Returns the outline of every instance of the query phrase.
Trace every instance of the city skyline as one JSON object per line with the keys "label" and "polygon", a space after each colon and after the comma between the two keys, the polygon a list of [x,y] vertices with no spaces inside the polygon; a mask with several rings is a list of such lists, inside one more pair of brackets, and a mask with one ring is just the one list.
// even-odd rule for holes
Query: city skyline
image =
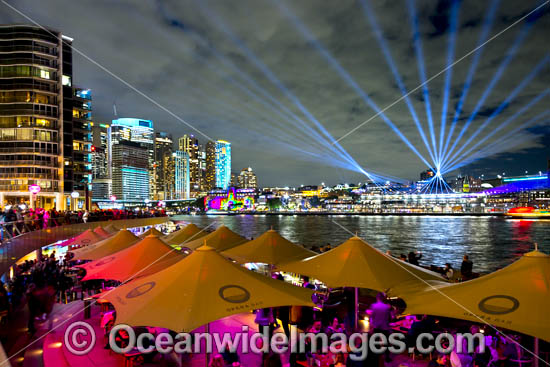
{"label": "city skyline", "polygon": [[[205,6],[194,3],[182,5],[158,2],[153,6],[133,6],[126,19],[150,17],[153,23],[151,35],[138,25],[132,30],[119,30],[116,41],[106,37],[87,37],[87,33],[103,34],[111,30],[110,25],[101,31],[92,21],[78,27],[71,17],[56,18],[47,16],[61,5],[53,0],[49,7],[37,8],[23,2],[17,4],[19,10],[41,24],[60,30],[75,39],[75,47],[85,53],[93,46],[101,50],[94,59],[146,93],[208,135],[230,141],[234,144],[233,159],[235,167],[253,166],[265,185],[297,185],[325,181],[332,183],[365,181],[365,176],[341,167],[341,158],[329,153],[321,156],[324,162],[310,161],[310,154],[300,154],[306,146],[282,144],[282,130],[271,131],[264,118],[269,110],[261,108],[251,96],[243,93],[242,83],[233,84],[226,81],[239,76],[239,72],[226,66],[223,60],[233,63],[242,72],[296,113],[300,113],[267,77],[272,75],[289,89],[336,139],[373,114],[320,53],[303,35],[305,26],[361,86],[381,107],[400,97],[400,92],[379,48],[371,22],[361,11],[364,2],[327,5],[319,18],[314,18],[311,3],[285,11],[267,0],[264,4],[249,7],[262,22],[245,22],[241,25],[227,23],[233,10],[212,1]],[[508,94],[548,51],[545,47],[543,29],[548,23],[547,6],[489,44],[480,60],[464,110],[466,116],[460,119],[458,127],[462,124],[514,42],[521,40],[504,76],[482,107],[472,125],[479,125],[503,102]],[[196,133],[153,105],[139,101],[138,96],[76,53],[74,59],[78,83],[91,88],[94,94],[94,120],[100,122],[112,120],[114,104],[120,116],[139,116],[155,121],[159,131],[165,131],[175,136]],[[364,168],[415,181],[418,172],[427,168],[378,118],[343,141],[342,146]],[[509,1],[483,4],[463,3],[458,12],[455,59],[474,48],[491,5],[496,8],[490,35],[494,34],[527,14],[540,3],[522,3],[519,7]],[[426,74],[431,76],[445,67],[446,48],[450,34],[451,4],[418,2],[416,6],[424,52]],[[483,159],[464,169],[465,174],[482,167],[485,171],[521,173],[525,170],[536,171],[544,167],[548,138],[547,125],[521,132],[527,135],[523,144],[502,155]],[[406,87],[410,90],[420,83],[409,27],[390,20],[385,14],[401,14],[406,19],[406,9],[366,2],[385,27],[382,31]],[[549,65],[544,65],[542,73],[505,107],[496,125],[512,115],[547,86]],[[421,140],[408,113],[406,104],[402,102],[388,111],[388,115],[425,157]],[[450,110],[456,105],[471,59],[454,66],[448,105]],[[430,82],[434,121],[439,119],[444,79],[444,74]],[[283,50],[301,49],[285,53],[285,67],[280,67],[274,54],[262,47],[267,40],[280,43]],[[422,93],[418,92],[410,96],[422,124],[427,129]],[[13,11],[4,13],[0,19],[4,23],[29,21]],[[542,110],[539,104],[509,126],[514,127]],[[244,117],[237,120],[230,112],[228,94],[234,94],[233,102]],[[135,48],[143,44],[160,51],[138,57]],[[222,63],[226,79],[216,79],[219,75],[210,67]],[[106,14],[102,6],[95,6],[91,14]],[[114,52],[113,46],[123,44],[124,55]],[[181,47],[168,49],[160,47],[180,41]],[[266,20],[269,10],[279,10],[270,22]],[[137,36],[144,43],[128,42],[131,34]],[[123,56],[126,63],[116,64],[113,58]],[[267,74],[258,65],[265,65],[273,74]],[[253,120],[263,132],[250,128]],[[192,16],[207,20],[202,26]],[[69,14],[76,10],[69,6],[63,9]],[[211,48],[204,48],[204,40],[210,41]],[[112,16],[119,13],[117,8],[109,10]],[[295,24],[293,14],[303,20]],[[216,85],[221,87],[219,92],[209,88]],[[166,79],[154,70],[166,72]],[[385,163],[389,159],[394,163],[390,168]],[[334,44],[344,45],[335,50]],[[235,44],[235,37],[243,41]],[[302,60],[312,63],[307,67]],[[214,25],[212,19],[221,19]],[[369,49],[377,50],[367,55]]]}

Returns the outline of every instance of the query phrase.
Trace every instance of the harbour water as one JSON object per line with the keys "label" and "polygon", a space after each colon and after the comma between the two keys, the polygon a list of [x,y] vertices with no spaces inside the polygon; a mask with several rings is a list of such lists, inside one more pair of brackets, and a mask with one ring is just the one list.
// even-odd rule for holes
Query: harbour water
{"label": "harbour water", "polygon": [[534,243],[538,243],[541,250],[550,254],[550,220],[521,220],[498,217],[402,216],[317,216],[313,215],[301,216],[276,216],[248,215],[222,216],[194,215],[180,215],[173,219],[187,221],[203,227],[213,223],[213,228],[223,224],[238,233],[248,238],[255,238],[271,227],[291,241],[308,247],[340,244],[355,233],[372,245],[382,251],[390,250],[393,255],[407,254],[411,251],[420,251],[423,255],[420,264],[425,265],[432,264],[442,266],[448,262],[459,269],[463,254],[469,254],[476,272],[491,272],[511,263],[524,253],[534,249]]}

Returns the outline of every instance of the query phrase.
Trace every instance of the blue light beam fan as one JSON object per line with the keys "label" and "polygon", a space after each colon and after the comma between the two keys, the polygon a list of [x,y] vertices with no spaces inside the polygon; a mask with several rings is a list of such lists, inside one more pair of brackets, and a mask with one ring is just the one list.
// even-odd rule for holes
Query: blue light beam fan
{"label": "blue light beam fan", "polygon": [[453,161],[458,155],[463,150],[469,145],[476,136],[480,134],[483,129],[497,116],[507,107],[510,103],[533,79],[542,69],[547,64],[550,59],[550,57],[548,56],[543,58],[529,74],[526,78],[524,78],[521,82],[491,114],[485,121],[485,122],[478,127],[466,141],[447,161]]}
{"label": "blue light beam fan", "polygon": [[[351,87],[355,90],[358,95],[362,97],[366,104],[372,108],[375,112],[380,113],[380,116],[384,121],[401,139],[420,159],[427,167],[432,168],[432,166],[422,155],[389,118],[384,114],[381,111],[374,101],[359,86],[351,76],[332,56],[324,47],[313,35],[309,29],[299,21],[299,20],[282,2],[270,1],[275,5],[280,8],[309,43],[314,46],[317,51],[326,59],[330,66],[334,68],[347,83]],[[333,140],[333,144],[337,144],[337,142]]]}
{"label": "blue light beam fan", "polygon": [[[214,21],[215,26],[223,33],[244,53],[248,60],[262,72],[270,82],[272,82],[288,99],[292,101],[301,112],[312,122],[313,126],[309,125],[301,126],[308,130],[311,134],[319,139],[325,140],[329,139],[329,147],[334,153],[339,155],[344,159],[355,165],[359,169],[361,168],[355,160],[338,144],[330,144],[333,139],[326,129],[319,122],[313,115],[301,102],[275,75],[233,32],[223,20],[212,11],[207,8],[204,2],[200,1],[194,2],[199,6],[201,11],[210,19]],[[320,134],[324,135],[324,138]]]}
{"label": "blue light beam fan", "polygon": [[515,56],[518,50],[523,43],[531,28],[531,23],[527,23],[520,31],[513,44],[508,50],[504,60],[501,63],[477,103],[473,111],[470,115],[451,147],[443,158],[442,165],[447,161],[462,138],[470,125],[484,105],[485,101],[491,93],[494,88],[508,66]]}
{"label": "blue light beam fan", "polygon": [[[422,86],[422,90],[430,135],[434,152],[437,152],[436,140],[435,135],[434,125],[431,108],[430,99],[426,75],[422,43],[419,28],[415,2],[414,0],[407,0],[407,7],[409,14],[412,30],[414,47],[416,55],[418,69]],[[441,162],[438,161],[436,165],[439,167]]]}
{"label": "blue light beam fan", "polygon": [[459,19],[459,11],[461,0],[454,0],[451,6],[450,18],[449,37],[447,52],[447,60],[445,77],[443,95],[443,104],[442,108],[440,129],[439,146],[439,150],[437,154],[437,160],[440,164],[441,162],[443,152],[444,138],[446,126],[448,106],[453,69],[451,66],[454,61],[456,37],[457,35],[457,27]]}
{"label": "blue light beam fan", "polygon": [[443,162],[448,149],[452,137],[461,113],[463,105],[465,101],[469,91],[479,62],[484,49],[484,47],[481,47],[486,41],[495,18],[496,11],[500,0],[492,0],[488,11],[484,20],[482,28],[476,45],[477,51],[475,52],[467,74],[459,100],[456,106],[452,122],[444,145],[443,152],[440,158]]}
{"label": "blue light beam fan", "polygon": [[458,157],[449,162],[450,167],[464,159],[473,151],[482,144],[492,137],[519,117],[524,115],[528,110],[539,102],[545,97],[549,96],[549,90],[547,90],[534,97],[529,103],[524,106],[503,122],[498,126],[492,130],[488,134],[478,141],[471,147],[469,148]]}
{"label": "blue light beam fan", "polygon": [[369,22],[379,46],[392,73],[400,91],[404,97],[405,102],[407,106],[422,140],[431,158],[434,166],[436,165],[436,157],[429,144],[424,130],[412,103],[408,95],[408,91],[403,81],[387,44],[384,38],[382,30],[378,23],[374,12],[370,5],[368,0],[360,0],[363,11]]}

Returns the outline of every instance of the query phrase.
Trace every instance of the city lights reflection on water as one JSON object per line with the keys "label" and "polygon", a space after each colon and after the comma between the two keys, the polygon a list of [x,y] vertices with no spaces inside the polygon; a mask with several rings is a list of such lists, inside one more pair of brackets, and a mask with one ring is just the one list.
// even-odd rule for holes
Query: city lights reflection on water
{"label": "city lights reflection on water", "polygon": [[[448,262],[458,268],[464,254],[469,254],[474,263],[475,271],[484,272],[494,271],[511,263],[524,253],[533,250],[535,242],[539,244],[539,249],[550,254],[550,221],[542,220],[515,220],[493,217],[407,216],[268,216],[236,215],[238,216],[178,216],[173,219],[188,221],[203,227],[215,221],[248,238],[255,238],[272,227],[289,240],[307,247],[330,245],[334,246],[343,242],[355,233],[375,247],[384,252],[388,250],[395,256],[419,250],[423,255],[421,264],[427,265],[432,264],[442,266]],[[349,231],[344,230],[340,225]]]}

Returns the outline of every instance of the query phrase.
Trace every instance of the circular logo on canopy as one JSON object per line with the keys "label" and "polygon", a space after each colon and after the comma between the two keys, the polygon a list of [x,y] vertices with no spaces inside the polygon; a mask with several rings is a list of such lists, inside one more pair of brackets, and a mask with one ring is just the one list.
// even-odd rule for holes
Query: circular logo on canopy
{"label": "circular logo on canopy", "polygon": [[151,281],[152,282],[145,283],[131,290],[126,296],[126,298],[134,298],[142,295],[150,291],[156,284],[155,282]]}
{"label": "circular logo on canopy", "polygon": [[501,315],[510,313],[514,311],[519,308],[520,302],[515,298],[511,296],[505,295],[494,295],[482,299],[478,305],[478,308],[482,311],[489,314],[496,315]]}
{"label": "circular logo on canopy", "polygon": [[250,295],[249,291],[242,287],[237,285],[227,285],[219,288],[219,296],[224,300],[231,303],[242,303],[247,301],[250,299]]}
{"label": "circular logo on canopy", "polygon": [[95,266],[96,267],[102,266],[113,261],[115,258],[113,255],[112,257],[104,259],[96,263]]}

